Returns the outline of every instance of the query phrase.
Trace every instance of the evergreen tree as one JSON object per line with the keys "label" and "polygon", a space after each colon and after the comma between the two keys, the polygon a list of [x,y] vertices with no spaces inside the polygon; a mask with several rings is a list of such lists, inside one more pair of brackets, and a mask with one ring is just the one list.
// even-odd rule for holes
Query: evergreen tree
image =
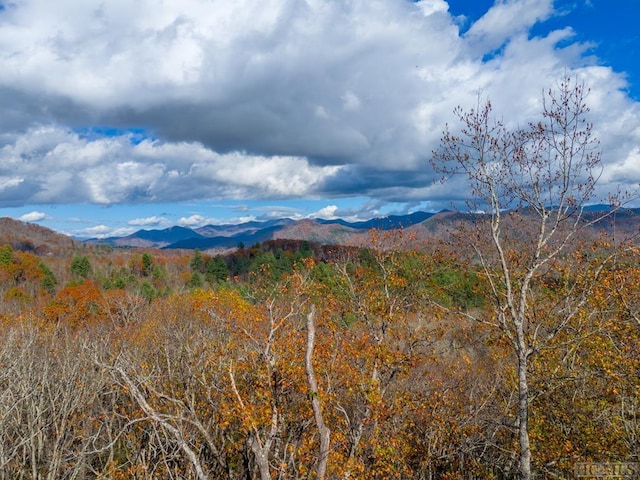
{"label": "evergreen tree", "polygon": [[92,271],[92,267],[89,260],[87,256],[81,255],[83,256],[77,256],[73,258],[70,268],[71,273],[78,279],[82,280],[86,279],[91,275]]}

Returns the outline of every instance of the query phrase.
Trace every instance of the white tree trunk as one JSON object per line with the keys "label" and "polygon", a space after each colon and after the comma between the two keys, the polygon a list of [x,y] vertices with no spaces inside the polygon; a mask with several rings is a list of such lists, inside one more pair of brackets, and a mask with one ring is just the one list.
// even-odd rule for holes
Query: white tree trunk
{"label": "white tree trunk", "polygon": [[305,364],[310,396],[316,424],[320,438],[320,446],[317,467],[317,480],[324,480],[326,473],[330,444],[330,431],[324,421],[321,404],[319,398],[318,387],[312,363],[314,346],[315,332],[315,326],[314,322],[315,314],[315,306],[312,305],[311,311],[307,314],[307,346],[305,360]]}

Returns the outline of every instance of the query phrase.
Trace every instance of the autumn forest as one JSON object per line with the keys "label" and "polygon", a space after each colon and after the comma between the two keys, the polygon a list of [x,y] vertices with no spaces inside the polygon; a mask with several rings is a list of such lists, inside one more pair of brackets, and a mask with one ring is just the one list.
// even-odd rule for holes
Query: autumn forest
{"label": "autumn forest", "polygon": [[492,117],[491,105],[457,113],[462,129],[445,133],[433,164],[445,175],[466,174],[478,203],[450,223],[447,238],[419,239],[402,230],[371,231],[365,245],[323,245],[309,241],[275,240],[222,252],[114,248],[60,240],[28,225],[22,235],[2,224],[0,242],[0,479],[453,479],[572,478],[578,462],[640,462],[640,253],[634,233],[616,228],[626,197],[612,198],[608,209],[592,212],[585,208],[595,193],[599,155],[586,122],[583,87],[569,79],[547,93],[540,122],[513,132]]}

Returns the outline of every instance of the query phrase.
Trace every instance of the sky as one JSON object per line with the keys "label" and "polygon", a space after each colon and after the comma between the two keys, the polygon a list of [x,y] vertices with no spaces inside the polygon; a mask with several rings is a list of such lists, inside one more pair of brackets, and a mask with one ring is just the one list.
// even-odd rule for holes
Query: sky
{"label": "sky", "polygon": [[83,238],[130,234],[138,229],[230,223],[279,217],[366,219],[381,215],[440,210],[459,203],[469,194],[461,182],[441,183],[430,162],[446,124],[454,121],[454,107],[472,108],[479,98],[490,100],[499,116],[516,125],[540,116],[542,92],[566,76],[577,77],[591,89],[588,101],[596,136],[600,139],[604,169],[599,181],[599,195],[640,183],[640,0],[236,0],[228,3],[209,0],[0,0],[0,214]]}

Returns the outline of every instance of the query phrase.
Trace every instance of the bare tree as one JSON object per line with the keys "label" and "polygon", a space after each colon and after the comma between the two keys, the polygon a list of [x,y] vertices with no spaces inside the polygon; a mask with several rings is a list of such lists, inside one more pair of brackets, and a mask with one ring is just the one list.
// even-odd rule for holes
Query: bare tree
{"label": "bare tree", "polygon": [[307,339],[305,359],[305,366],[310,395],[315,421],[320,439],[320,448],[317,469],[317,480],[324,480],[326,473],[330,444],[330,430],[325,423],[319,396],[318,386],[313,365],[313,355],[315,339],[315,305],[312,305],[310,311],[307,315]]}
{"label": "bare tree", "polygon": [[490,101],[467,112],[458,107],[454,112],[463,126],[458,133],[446,128],[438,151],[433,154],[433,168],[447,176],[461,174],[467,178],[471,188],[468,222],[473,230],[465,234],[487,279],[493,303],[492,318],[471,317],[475,320],[493,325],[507,337],[513,349],[518,385],[517,427],[519,448],[519,477],[524,480],[533,477],[528,418],[531,398],[529,375],[531,356],[537,353],[571,322],[585,302],[603,264],[595,267],[591,274],[591,282],[568,290],[563,301],[558,301],[552,315],[542,320],[535,314],[536,281],[548,272],[586,228],[616,210],[617,198],[609,198],[612,208],[594,215],[585,211],[587,204],[595,199],[596,186],[601,170],[601,155],[598,141],[594,138],[592,125],[587,120],[589,109],[585,103],[589,91],[579,81],[568,78],[543,94],[541,120],[511,131],[501,120],[494,119]]}
{"label": "bare tree", "polygon": [[167,415],[160,412],[156,409],[148,402],[146,397],[139,385],[123,366],[117,364],[114,366],[102,366],[112,369],[121,379],[128,388],[131,395],[148,418],[162,427],[173,439],[184,453],[193,467],[199,480],[207,480],[208,478],[197,454],[189,443],[184,437],[183,432],[174,424],[176,419],[175,416]]}
{"label": "bare tree", "polygon": [[63,479],[84,478],[90,462],[92,446],[100,435],[99,429],[95,428],[87,413],[92,411],[98,402],[102,379],[90,368],[80,346],[82,339],[72,335],[60,328],[41,329],[26,322],[6,329],[0,347],[0,420],[0,478]]}

